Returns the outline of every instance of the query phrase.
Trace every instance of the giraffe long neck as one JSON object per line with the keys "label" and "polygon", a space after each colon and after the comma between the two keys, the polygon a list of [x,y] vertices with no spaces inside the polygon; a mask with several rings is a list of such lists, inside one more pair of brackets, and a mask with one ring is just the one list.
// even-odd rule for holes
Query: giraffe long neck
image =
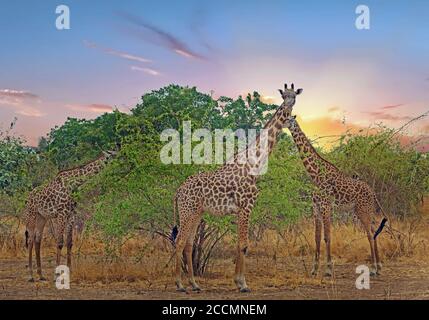
{"label": "giraffe long neck", "polygon": [[73,188],[76,188],[83,184],[87,179],[95,175],[102,170],[105,164],[105,157],[103,156],[81,167],[69,170],[64,171],[59,173],[57,177],[63,180],[67,184]]}
{"label": "giraffe long neck", "polygon": [[239,157],[246,156],[246,165],[255,175],[259,175],[259,172],[261,172],[262,168],[266,164],[268,157],[272,152],[280,134],[282,131],[288,116],[288,111],[292,106],[282,104],[266,124],[261,132],[256,136],[255,140],[248,145],[246,149],[239,153],[234,158],[234,163],[239,165],[239,166],[243,164]]}
{"label": "giraffe long neck", "polygon": [[[282,104],[282,105],[275,113],[267,123],[263,129],[267,131],[268,135],[267,146],[268,156],[272,151],[276,143],[277,143],[278,137],[283,130],[284,124],[287,118],[287,114],[286,109],[291,108],[291,106],[287,106]],[[258,147],[261,145],[261,135],[259,134],[256,139],[256,143]]]}
{"label": "giraffe long neck", "polygon": [[319,186],[328,180],[332,179],[333,175],[337,174],[339,171],[335,166],[320,156],[311,143],[300,127],[296,120],[294,120],[293,125],[289,128],[294,141],[297,147],[304,166],[306,170],[315,184]]}

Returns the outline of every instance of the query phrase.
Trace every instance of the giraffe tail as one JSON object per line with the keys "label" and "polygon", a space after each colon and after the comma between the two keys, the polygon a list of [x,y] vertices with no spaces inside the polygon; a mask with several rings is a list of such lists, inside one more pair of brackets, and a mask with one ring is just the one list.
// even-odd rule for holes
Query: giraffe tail
{"label": "giraffe tail", "polygon": [[173,215],[174,227],[173,225],[172,231],[170,236],[170,240],[174,245],[175,243],[175,241],[178,234],[178,229],[176,217],[177,199],[177,192],[173,199]]}
{"label": "giraffe tail", "polygon": [[387,218],[384,217],[381,222],[380,225],[374,234],[373,239],[375,240],[377,237],[382,231],[385,226],[386,222],[387,222]]}
{"label": "giraffe tail", "polygon": [[388,220],[385,213],[378,200],[376,196],[374,194],[374,198],[376,207],[376,212],[377,214],[382,213],[383,217],[383,218],[378,228],[375,232],[373,237],[374,241],[377,237],[382,231],[385,226],[385,225]]}
{"label": "giraffe tail", "polygon": [[28,250],[28,242],[29,234],[27,230],[25,232],[25,246]]}

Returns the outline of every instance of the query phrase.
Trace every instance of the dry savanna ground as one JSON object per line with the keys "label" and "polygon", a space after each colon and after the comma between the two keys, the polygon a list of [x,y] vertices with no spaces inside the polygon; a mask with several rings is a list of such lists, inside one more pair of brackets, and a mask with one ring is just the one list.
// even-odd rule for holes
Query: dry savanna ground
{"label": "dry savanna ground", "polygon": [[[20,234],[15,243],[3,246],[0,252],[0,300],[5,299],[429,299],[429,205],[427,201],[421,215],[412,219],[391,222],[392,229],[385,230],[379,237],[383,263],[382,274],[370,280],[370,290],[358,290],[355,286],[357,265],[369,264],[369,244],[360,227],[348,224],[335,225],[332,234],[332,252],[336,269],[332,278],[324,278],[321,274],[312,278],[310,271],[314,247],[312,222],[305,220],[281,234],[273,231],[265,232],[260,239],[252,241],[247,260],[247,281],[253,292],[246,294],[238,293],[233,283],[235,249],[233,239],[225,239],[215,250],[212,261],[204,277],[197,279],[204,291],[198,293],[176,293],[173,276],[173,262],[166,266],[172,252],[171,245],[164,240],[142,236],[137,236],[127,241],[122,248],[121,258],[114,261],[107,260],[102,244],[97,240],[83,236],[75,242],[70,290],[57,290],[53,282],[55,249],[52,239],[48,236],[43,245],[43,266],[49,281],[29,283],[26,264],[26,254]],[[321,263],[324,257],[323,242]]]}

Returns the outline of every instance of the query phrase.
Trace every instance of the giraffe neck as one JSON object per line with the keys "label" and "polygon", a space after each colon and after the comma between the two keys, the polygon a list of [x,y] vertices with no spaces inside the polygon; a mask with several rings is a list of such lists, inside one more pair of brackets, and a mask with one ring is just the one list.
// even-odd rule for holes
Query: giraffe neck
{"label": "giraffe neck", "polygon": [[[289,113],[286,111],[293,106],[289,106],[282,104],[281,106],[262,129],[267,130],[268,134],[267,149],[269,155],[272,151],[278,139],[279,134],[283,131],[284,125]],[[256,144],[259,146],[261,143],[261,135],[259,134],[256,139]]]}
{"label": "giraffe neck", "polygon": [[258,173],[263,165],[266,164],[268,157],[271,153],[277,141],[279,135],[282,131],[289,114],[292,106],[282,104],[263,128],[263,131],[258,134],[254,141],[249,144],[246,149],[234,156],[234,163],[236,166],[241,168],[243,166],[243,161],[239,161],[241,156],[247,157],[244,165],[256,175],[260,175]]}
{"label": "giraffe neck", "polygon": [[294,141],[297,147],[304,166],[306,170],[315,184],[319,186],[324,182],[330,179],[340,171],[332,164],[320,156],[300,127],[296,120],[292,120],[294,124],[289,128]]}
{"label": "giraffe neck", "polygon": [[105,163],[105,158],[106,157],[102,156],[97,159],[83,166],[76,168],[68,170],[62,171],[56,177],[61,179],[66,183],[70,185],[74,188],[78,187],[83,184],[86,179],[91,177],[97,174],[104,167]]}

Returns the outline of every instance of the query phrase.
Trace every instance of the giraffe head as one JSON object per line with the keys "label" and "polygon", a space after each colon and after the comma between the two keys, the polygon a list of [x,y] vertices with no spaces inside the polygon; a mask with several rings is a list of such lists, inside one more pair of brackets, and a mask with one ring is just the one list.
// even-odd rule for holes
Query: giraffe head
{"label": "giraffe head", "polygon": [[108,150],[106,151],[102,151],[102,157],[105,162],[107,162],[116,156],[117,152],[118,151],[112,150]]}
{"label": "giraffe head", "polygon": [[286,83],[284,86],[284,90],[279,89],[279,91],[283,99],[283,103],[282,106],[286,108],[290,109],[289,116],[292,109],[294,105],[296,100],[296,96],[302,93],[303,89],[298,89],[295,91],[293,82],[290,89],[289,90]]}

